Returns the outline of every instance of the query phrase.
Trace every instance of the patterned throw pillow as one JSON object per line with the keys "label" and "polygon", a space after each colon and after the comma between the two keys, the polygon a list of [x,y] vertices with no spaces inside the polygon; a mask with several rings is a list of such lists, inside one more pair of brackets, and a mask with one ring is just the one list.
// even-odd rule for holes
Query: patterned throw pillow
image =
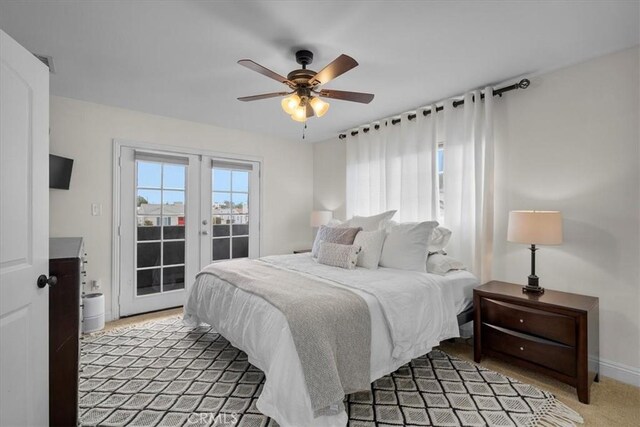
{"label": "patterned throw pillow", "polygon": [[312,256],[317,258],[320,242],[325,241],[331,243],[336,243],[344,245],[352,245],[356,235],[361,229],[360,227],[354,228],[321,226],[318,231],[312,249]]}
{"label": "patterned throw pillow", "polygon": [[359,246],[355,245],[347,245],[327,242],[325,241],[320,241],[317,259],[319,263],[332,266],[348,269],[355,269],[358,259],[358,255],[361,250]]}
{"label": "patterned throw pillow", "polygon": [[377,269],[386,235],[386,230],[382,229],[381,230],[371,231],[360,231],[355,238],[353,244],[361,247],[361,251],[358,257],[357,265],[369,269]]}

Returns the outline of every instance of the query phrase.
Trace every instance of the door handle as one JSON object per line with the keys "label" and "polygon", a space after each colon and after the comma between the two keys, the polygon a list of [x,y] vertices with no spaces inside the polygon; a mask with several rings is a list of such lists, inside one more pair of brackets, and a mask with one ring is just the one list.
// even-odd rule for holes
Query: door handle
{"label": "door handle", "polygon": [[204,231],[201,231],[202,236],[203,235],[207,235],[209,234],[207,230],[202,230]]}
{"label": "door handle", "polygon": [[57,276],[53,275],[47,278],[47,276],[43,274],[39,276],[37,280],[37,284],[38,288],[43,288],[48,285],[53,286],[57,284]]}

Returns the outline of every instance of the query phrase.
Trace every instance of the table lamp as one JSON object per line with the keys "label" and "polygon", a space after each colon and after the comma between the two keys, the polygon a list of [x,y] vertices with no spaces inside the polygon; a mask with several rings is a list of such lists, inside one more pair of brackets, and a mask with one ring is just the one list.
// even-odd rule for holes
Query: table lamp
{"label": "table lamp", "polygon": [[544,288],[539,286],[539,279],[535,272],[535,259],[536,245],[558,245],[562,243],[562,217],[560,211],[512,211],[509,213],[508,232],[507,240],[510,242],[530,244],[531,256],[531,273],[528,277],[528,282],[527,286],[523,287],[523,292],[528,292],[540,294],[544,293]]}
{"label": "table lamp", "polygon": [[328,223],[328,222],[332,220],[333,216],[332,211],[321,211],[312,211],[310,218],[310,227],[317,228]]}

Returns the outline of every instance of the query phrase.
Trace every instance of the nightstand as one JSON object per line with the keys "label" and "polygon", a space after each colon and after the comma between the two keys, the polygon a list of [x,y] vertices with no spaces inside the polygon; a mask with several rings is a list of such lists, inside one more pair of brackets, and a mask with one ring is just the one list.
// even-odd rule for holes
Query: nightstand
{"label": "nightstand", "polygon": [[295,254],[309,253],[313,250],[309,249],[302,249],[300,250],[295,250],[294,249],[293,254]]}
{"label": "nightstand", "polygon": [[598,381],[599,365],[599,298],[550,290],[541,295],[522,292],[522,286],[498,281],[493,281],[474,289],[474,359],[478,364],[485,355],[502,359],[510,363],[530,369],[553,377],[576,388],[580,402],[589,404],[590,383]]}

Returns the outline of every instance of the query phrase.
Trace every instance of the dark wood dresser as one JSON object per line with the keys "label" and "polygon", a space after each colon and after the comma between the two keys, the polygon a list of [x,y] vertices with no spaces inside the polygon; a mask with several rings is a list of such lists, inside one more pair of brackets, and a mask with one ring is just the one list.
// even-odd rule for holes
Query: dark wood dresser
{"label": "dark wood dresser", "polygon": [[484,355],[499,358],[511,363],[549,375],[576,388],[580,402],[589,403],[591,382],[598,381],[599,365],[599,298],[550,290],[541,295],[522,292],[522,286],[503,282],[493,281],[474,289],[474,306],[475,310],[474,327],[474,360],[479,363]]}
{"label": "dark wood dresser", "polygon": [[57,277],[57,283],[49,289],[49,415],[50,426],[78,426],[78,393],[79,371],[79,340],[81,329],[81,315],[80,310],[82,285],[84,278],[84,253],[83,242],[81,238],[50,238],[50,258],[49,267],[50,275]]}

